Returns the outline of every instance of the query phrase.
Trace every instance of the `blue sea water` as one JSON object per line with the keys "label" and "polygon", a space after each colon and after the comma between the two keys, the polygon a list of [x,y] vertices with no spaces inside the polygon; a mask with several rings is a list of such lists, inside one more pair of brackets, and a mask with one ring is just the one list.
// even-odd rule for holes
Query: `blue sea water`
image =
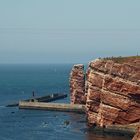
{"label": "blue sea water", "polygon": [[[69,74],[73,64],[41,64],[35,65],[15,64],[11,65],[5,64],[1,64],[0,67],[0,140],[59,140],[116,140],[128,140],[132,139],[128,137],[102,135],[96,134],[92,131],[88,131],[88,128],[86,124],[86,120],[84,115],[82,114],[68,113],[64,112],[50,111],[28,110],[19,110],[17,106],[12,108],[4,106],[8,104],[22,99],[31,98],[33,89],[35,92],[35,96],[47,95],[47,94],[59,92],[62,93],[69,93]],[[62,102],[69,103],[69,95],[68,98],[59,101],[57,102]],[[70,123],[69,125],[65,125],[65,121],[69,121]]]}

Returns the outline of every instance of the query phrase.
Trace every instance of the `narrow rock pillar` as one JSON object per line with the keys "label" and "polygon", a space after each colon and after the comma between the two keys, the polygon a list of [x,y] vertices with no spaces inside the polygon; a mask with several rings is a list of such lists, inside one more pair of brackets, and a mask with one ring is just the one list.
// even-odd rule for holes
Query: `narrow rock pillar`
{"label": "narrow rock pillar", "polygon": [[70,74],[70,80],[69,78],[70,84],[70,91],[71,103],[74,104],[84,104],[86,103],[85,90],[85,78],[84,69],[84,65],[82,64],[76,64],[78,65],[74,65]]}

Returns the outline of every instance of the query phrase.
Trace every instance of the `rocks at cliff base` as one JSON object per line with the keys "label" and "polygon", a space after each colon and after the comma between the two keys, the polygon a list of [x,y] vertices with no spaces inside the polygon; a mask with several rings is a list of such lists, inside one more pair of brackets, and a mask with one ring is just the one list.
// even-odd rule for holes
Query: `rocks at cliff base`
{"label": "rocks at cliff base", "polygon": [[139,126],[135,135],[132,140],[140,140],[140,128]]}
{"label": "rocks at cliff base", "polygon": [[84,69],[84,65],[80,64],[76,65],[74,65],[70,74],[70,89],[71,103],[74,104],[84,104],[86,103],[85,90],[85,78]]}

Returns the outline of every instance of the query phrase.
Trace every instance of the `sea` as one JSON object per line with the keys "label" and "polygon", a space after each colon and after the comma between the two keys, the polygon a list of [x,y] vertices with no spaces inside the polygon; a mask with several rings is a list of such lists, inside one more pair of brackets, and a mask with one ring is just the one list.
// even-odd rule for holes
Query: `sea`
{"label": "sea", "polygon": [[9,104],[20,100],[27,99],[32,97],[32,91],[34,91],[36,97],[50,94],[55,93],[67,93],[68,97],[64,99],[56,101],[54,102],[59,102],[68,103],[70,102],[69,93],[69,75],[73,64],[1,64],[0,67],[0,140],[131,140],[131,138],[126,136],[121,136],[95,133],[93,130],[89,129],[86,123],[86,116],[83,114],[72,113],[64,112],[52,111],[32,110],[28,110],[20,109],[17,107],[5,107]]}

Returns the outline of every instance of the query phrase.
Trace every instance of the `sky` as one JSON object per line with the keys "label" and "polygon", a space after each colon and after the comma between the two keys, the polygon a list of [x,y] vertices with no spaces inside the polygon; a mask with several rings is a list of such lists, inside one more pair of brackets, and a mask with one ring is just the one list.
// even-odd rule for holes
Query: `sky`
{"label": "sky", "polygon": [[11,63],[9,64],[18,63],[87,63],[91,60],[99,57],[116,56],[121,56],[136,55],[140,53],[140,7],[140,0],[71,0],[0,0],[0,63]]}

